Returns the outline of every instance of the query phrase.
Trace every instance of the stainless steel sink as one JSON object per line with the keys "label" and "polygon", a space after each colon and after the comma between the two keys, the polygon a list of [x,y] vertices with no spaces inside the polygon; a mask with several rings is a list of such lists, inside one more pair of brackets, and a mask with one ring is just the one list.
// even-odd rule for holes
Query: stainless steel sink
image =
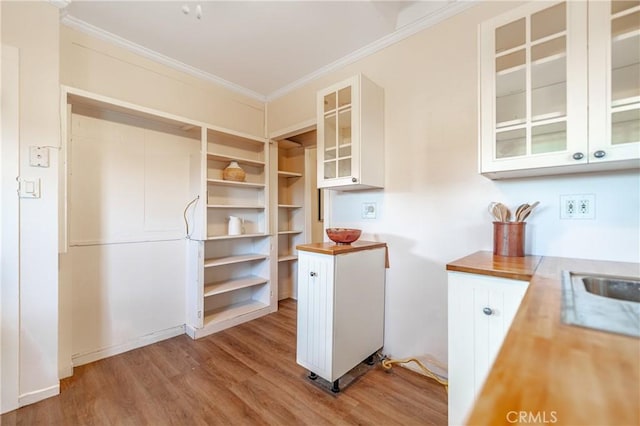
{"label": "stainless steel sink", "polygon": [[640,302],[640,281],[637,281],[624,278],[595,276],[584,276],[582,280],[587,291],[593,294],[614,299],[636,302]]}
{"label": "stainless steel sink", "polygon": [[632,336],[640,337],[640,278],[632,278],[562,271],[562,319],[564,323]]}

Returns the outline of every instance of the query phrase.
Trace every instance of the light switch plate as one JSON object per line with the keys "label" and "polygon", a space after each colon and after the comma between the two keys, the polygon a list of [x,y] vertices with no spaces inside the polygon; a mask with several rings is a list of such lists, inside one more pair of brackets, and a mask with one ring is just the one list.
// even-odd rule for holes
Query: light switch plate
{"label": "light switch plate", "polygon": [[49,153],[48,148],[44,147],[34,146],[29,146],[30,154],[30,166],[35,167],[49,167]]}
{"label": "light switch plate", "polygon": [[19,178],[19,198],[40,198],[40,178]]}

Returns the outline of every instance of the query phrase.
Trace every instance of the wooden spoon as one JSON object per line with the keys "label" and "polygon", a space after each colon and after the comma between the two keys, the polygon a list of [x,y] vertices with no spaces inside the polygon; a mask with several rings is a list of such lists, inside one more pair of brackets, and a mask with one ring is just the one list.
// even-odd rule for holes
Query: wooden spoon
{"label": "wooden spoon", "polygon": [[520,222],[524,222],[528,216],[529,216],[532,211],[539,203],[537,200],[536,202],[535,202],[526,208],[521,212],[521,215]]}
{"label": "wooden spoon", "polygon": [[515,220],[518,222],[522,221],[521,220],[522,215],[522,211],[528,207],[529,207],[529,204],[527,203],[523,203],[517,207],[515,214]]}

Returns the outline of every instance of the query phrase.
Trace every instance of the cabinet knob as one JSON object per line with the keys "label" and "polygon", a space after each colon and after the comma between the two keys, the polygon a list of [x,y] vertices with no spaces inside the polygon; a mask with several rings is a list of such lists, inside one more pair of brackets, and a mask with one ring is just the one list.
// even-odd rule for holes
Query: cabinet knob
{"label": "cabinet knob", "polygon": [[573,154],[572,158],[575,160],[580,160],[584,158],[584,154],[581,152],[577,152]]}
{"label": "cabinet knob", "polygon": [[596,158],[601,158],[605,157],[606,153],[606,152],[602,150],[598,150],[594,152],[593,155]]}
{"label": "cabinet knob", "polygon": [[491,308],[487,307],[486,307],[484,308],[483,309],[483,313],[486,315],[491,315],[493,314],[493,310]]}
{"label": "cabinet knob", "polygon": [[353,177],[352,178],[352,182],[355,183],[357,182],[357,178]]}
{"label": "cabinet knob", "polygon": [[310,272],[310,276],[312,277],[316,277],[317,275],[317,273],[315,272]]}

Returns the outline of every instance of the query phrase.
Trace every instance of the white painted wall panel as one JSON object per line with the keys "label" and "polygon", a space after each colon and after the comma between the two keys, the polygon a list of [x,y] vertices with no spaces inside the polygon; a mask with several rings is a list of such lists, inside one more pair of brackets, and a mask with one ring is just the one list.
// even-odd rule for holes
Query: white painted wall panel
{"label": "white painted wall panel", "polygon": [[84,110],[73,114],[70,155],[69,191],[70,245],[79,245],[118,242],[125,242],[180,238],[184,236],[183,208],[196,196],[190,190],[190,157],[200,151],[200,141],[141,127],[132,122],[123,122],[123,117],[112,115],[110,120],[102,119],[100,112]]}
{"label": "white painted wall panel", "polygon": [[183,325],[185,321],[185,286],[186,266],[185,262],[186,240],[76,247],[71,247],[69,252],[72,259],[72,297],[73,357],[77,358],[98,351],[135,341],[147,335]]}

